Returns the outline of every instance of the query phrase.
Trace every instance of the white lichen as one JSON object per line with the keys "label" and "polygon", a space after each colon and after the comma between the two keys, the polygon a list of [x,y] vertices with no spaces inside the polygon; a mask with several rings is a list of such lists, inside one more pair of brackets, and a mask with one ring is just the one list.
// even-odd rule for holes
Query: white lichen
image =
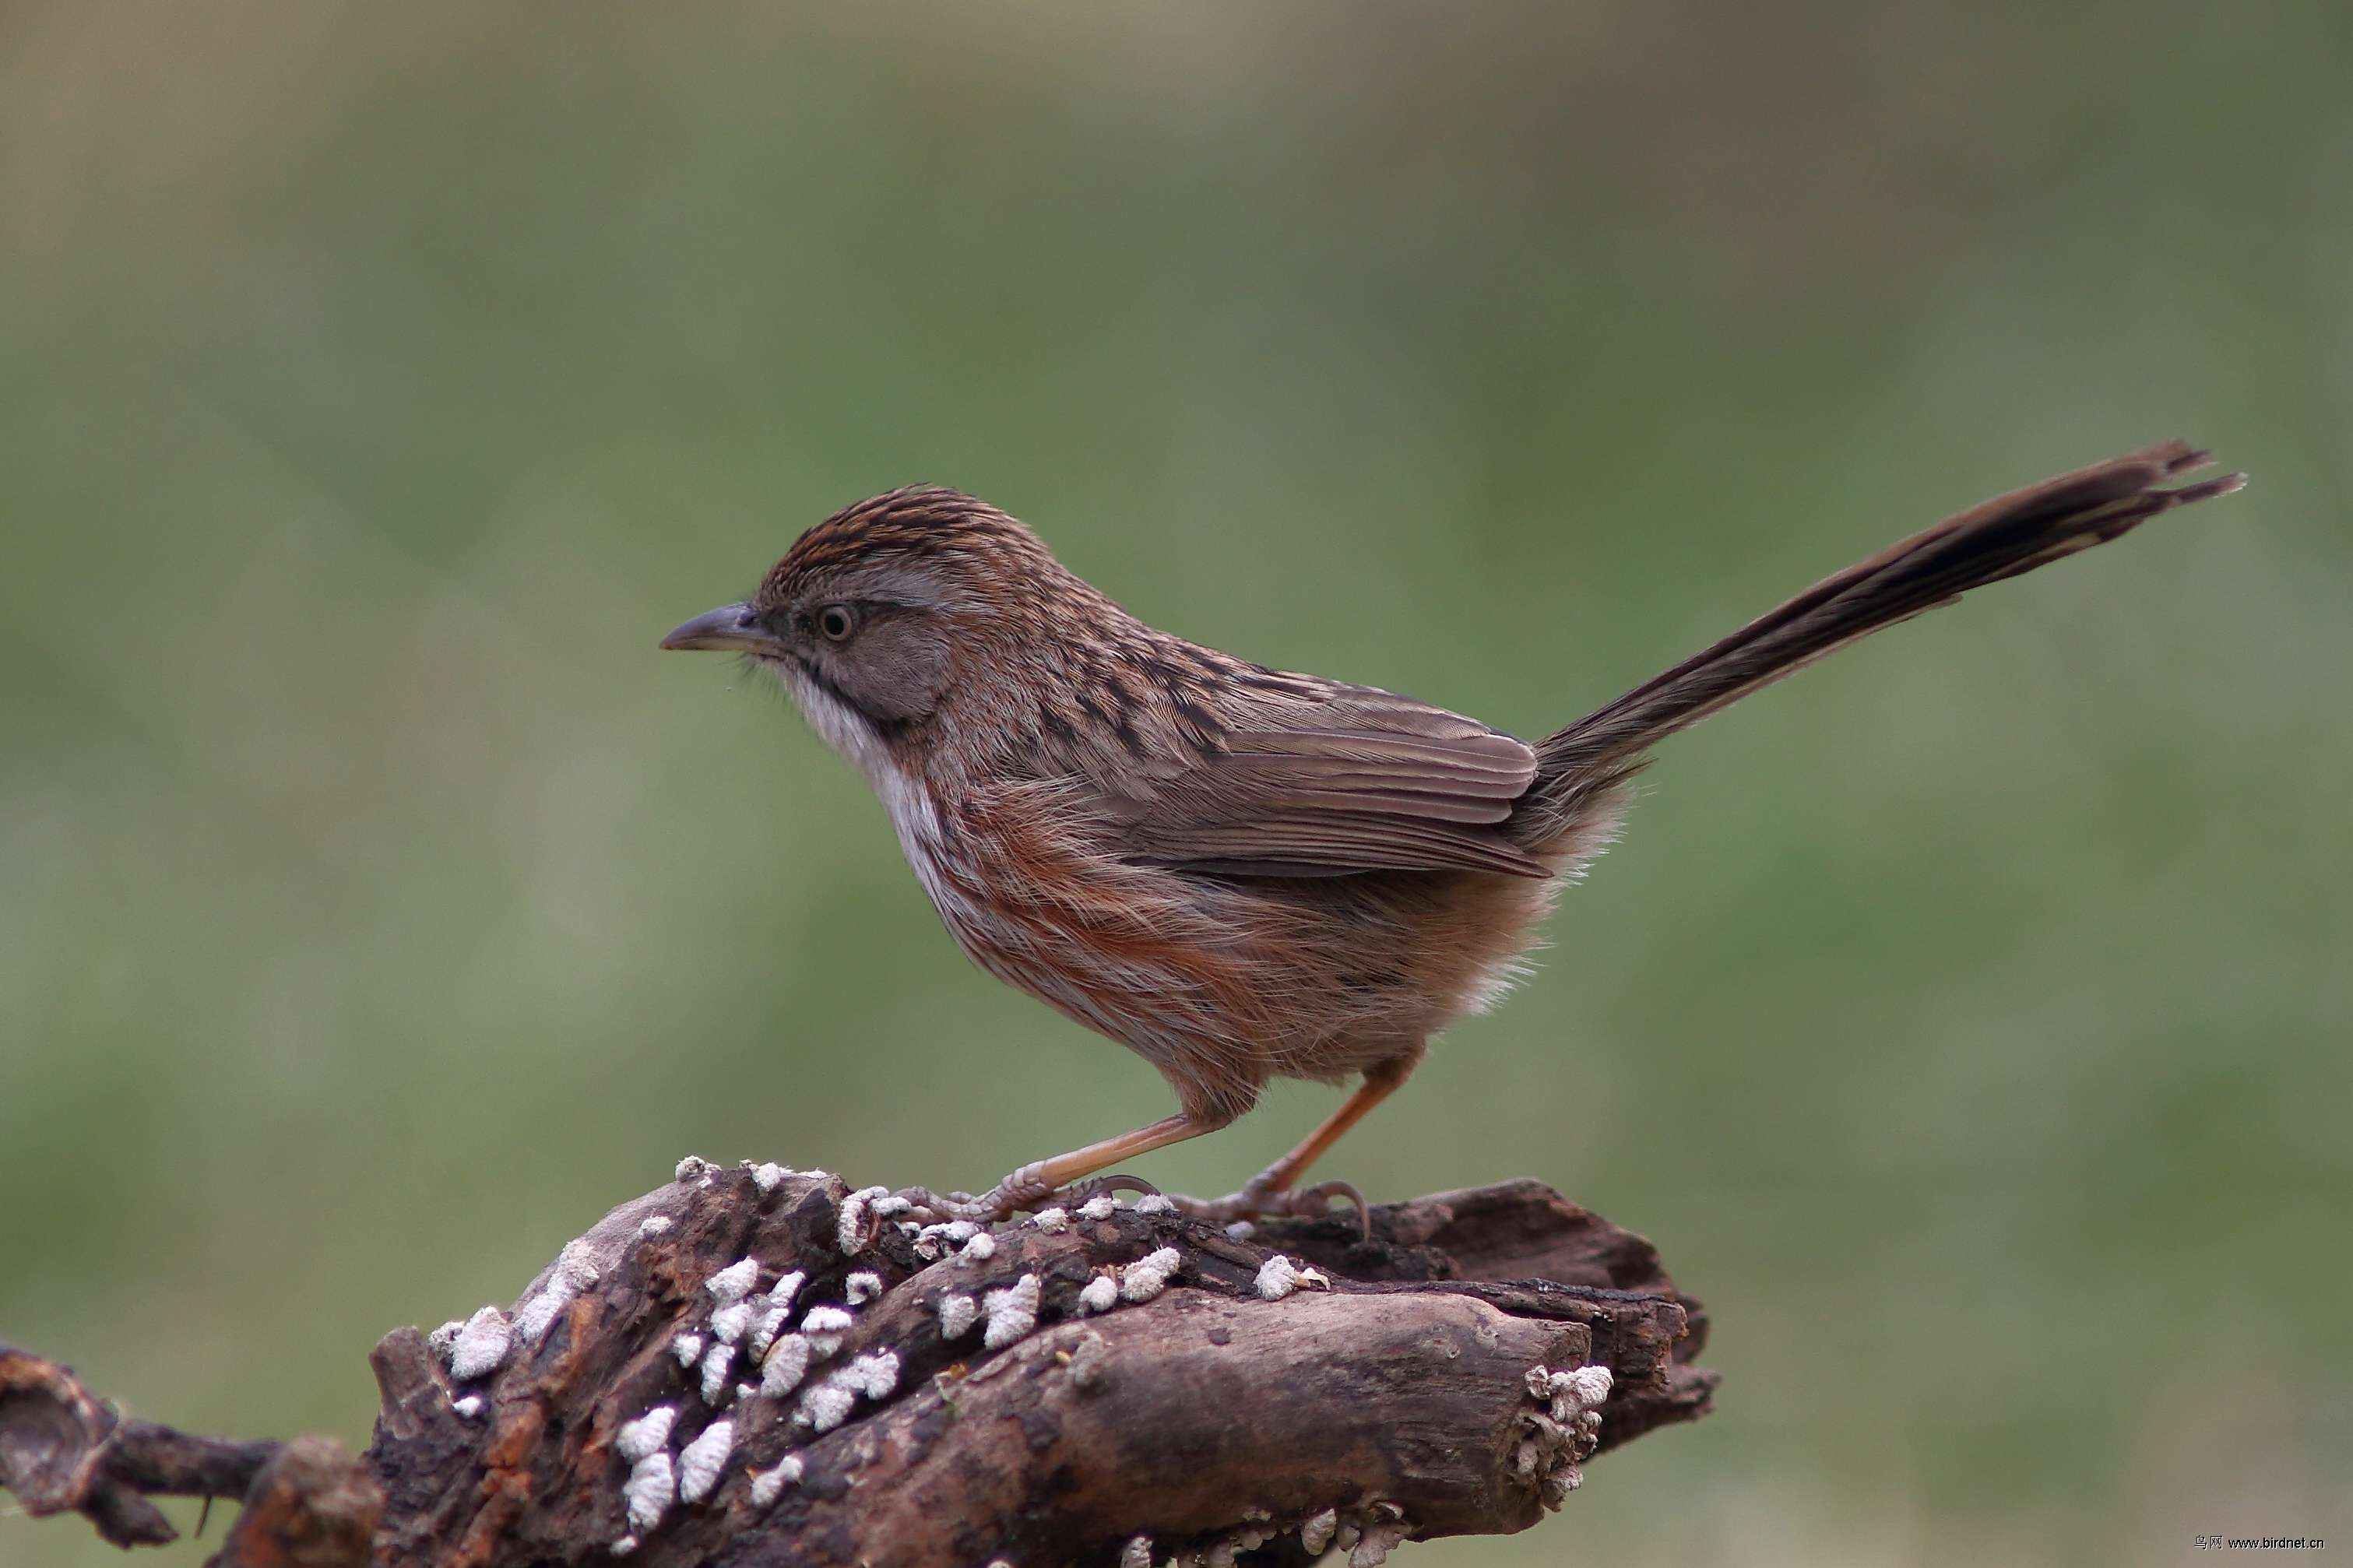
{"label": "white lichen", "polygon": [[1338,1520],[1336,1509],[1328,1508],[1308,1519],[1303,1523],[1300,1532],[1303,1550],[1310,1557],[1318,1557],[1329,1547],[1336,1533]]}
{"label": "white lichen", "polygon": [[723,1403],[732,1378],[735,1351],[735,1346],[723,1341],[712,1344],[701,1363],[701,1394],[705,1403],[715,1406]]}
{"label": "white lichen", "polygon": [[525,1345],[537,1344],[562,1311],[580,1293],[596,1284],[600,1277],[585,1238],[575,1238],[562,1248],[542,1290],[525,1302],[514,1320],[514,1333],[518,1342]]}
{"label": "white lichen", "polygon": [[1059,1233],[1066,1231],[1070,1225],[1070,1215],[1065,1208],[1058,1205],[1042,1209],[1032,1216],[1032,1222],[1039,1230],[1049,1233]]}
{"label": "white lichen", "polygon": [[1109,1218],[1117,1211],[1119,1205],[1114,1195],[1108,1194],[1103,1194],[1089,1199],[1080,1205],[1078,1212],[1082,1216],[1090,1220],[1102,1220]]}
{"label": "white lichen", "polygon": [[768,1292],[768,1298],[775,1304],[786,1307],[790,1306],[806,1279],[804,1271],[796,1268],[781,1277]]}
{"label": "white lichen", "polygon": [[843,1307],[830,1305],[821,1305],[811,1308],[804,1317],[800,1328],[801,1335],[807,1339],[814,1353],[820,1358],[828,1357],[839,1350],[844,1337],[854,1322],[854,1315]]}
{"label": "white lichen", "polygon": [[1173,1213],[1176,1211],[1174,1202],[1165,1195],[1155,1193],[1139,1196],[1133,1205],[1134,1212],[1139,1215],[1154,1215]]}
{"label": "white lichen", "polygon": [[736,1302],[750,1293],[755,1286],[760,1266],[756,1258],[746,1257],[707,1278],[703,1286],[716,1307],[724,1307]]}
{"label": "white lichen", "polygon": [[773,1162],[766,1162],[752,1166],[751,1173],[757,1189],[764,1194],[771,1192],[792,1173],[790,1168]]}
{"label": "white lichen", "polygon": [[853,1255],[864,1250],[869,1243],[870,1210],[874,1201],[890,1196],[889,1188],[877,1185],[860,1189],[846,1194],[839,1208],[836,1239],[839,1249],[845,1255]]}
{"label": "white lichen", "polygon": [[689,1504],[700,1502],[716,1489],[733,1443],[733,1421],[723,1418],[712,1423],[680,1452],[677,1468],[679,1500]]}
{"label": "white lichen", "polygon": [[779,1398],[797,1388],[805,1377],[811,1359],[811,1348],[807,1341],[797,1333],[778,1337],[764,1359],[761,1392],[770,1398]]}
{"label": "white lichen", "polygon": [[848,1303],[853,1306],[860,1305],[878,1298],[883,1293],[883,1286],[880,1275],[874,1272],[862,1270],[849,1274],[843,1284]]}
{"label": "white lichen", "polygon": [[699,1333],[690,1331],[676,1335],[671,1343],[671,1352],[682,1367],[691,1367],[699,1362],[702,1354],[705,1342],[703,1336]]}
{"label": "white lichen", "polygon": [[739,1343],[763,1313],[763,1306],[753,1300],[738,1300],[713,1312],[708,1325],[711,1333],[719,1342],[728,1344]]}
{"label": "white lichen", "polygon": [[657,1528],[676,1496],[675,1472],[668,1452],[658,1450],[635,1462],[624,1489],[628,1521],[634,1531],[643,1535]]}
{"label": "white lichen", "polygon": [[751,1473],[750,1501],[754,1509],[765,1510],[773,1505],[786,1485],[798,1484],[803,1476],[804,1463],[799,1454],[787,1454],[771,1469]]}
{"label": "white lichen", "polygon": [[1164,1247],[1126,1267],[1122,1277],[1121,1295],[1127,1301],[1138,1304],[1150,1301],[1157,1297],[1181,1265],[1181,1256],[1176,1247]]}
{"label": "white lichen", "polygon": [[670,1216],[663,1215],[653,1215],[642,1220],[638,1229],[638,1235],[642,1237],[654,1237],[668,1233],[675,1224]]}
{"label": "white lichen", "polygon": [[718,1167],[712,1163],[696,1155],[689,1154],[679,1161],[675,1168],[675,1179],[681,1182],[702,1178],[716,1173]]}
{"label": "white lichen", "polygon": [[1583,1480],[1578,1462],[1596,1450],[1604,1405],[1613,1382],[1609,1368],[1595,1365],[1554,1372],[1539,1363],[1526,1373],[1527,1393],[1546,1407],[1544,1413],[1526,1415],[1529,1431],[1514,1452],[1514,1470],[1525,1480],[1542,1471],[1541,1494],[1547,1508],[1558,1509]]}
{"label": "white lichen", "polygon": [[947,1341],[956,1340],[967,1333],[978,1320],[980,1307],[970,1294],[952,1293],[941,1296],[935,1304],[942,1338]]}
{"label": "white lichen", "polygon": [[478,1418],[482,1415],[486,1407],[483,1399],[478,1394],[469,1394],[451,1402],[451,1409],[461,1417],[470,1420]]}
{"label": "white lichen", "polygon": [[896,1388],[901,1373],[901,1361],[895,1351],[883,1350],[859,1355],[831,1375],[834,1380],[873,1401],[886,1400]]}
{"label": "white lichen", "polygon": [[1092,1279],[1082,1290],[1079,1297],[1082,1313],[1092,1314],[1109,1311],[1116,1303],[1120,1294],[1120,1281],[1108,1275],[1100,1275]]}
{"label": "white lichen", "polygon": [[1598,1427],[1599,1408],[1606,1403],[1613,1380],[1609,1368],[1599,1364],[1553,1372],[1539,1363],[1525,1375],[1529,1395],[1548,1405],[1550,1419],[1557,1423],[1583,1422],[1586,1416],[1595,1417],[1588,1425]]}
{"label": "white lichen", "polygon": [[453,1379],[463,1383],[489,1375],[503,1364],[512,1346],[512,1325],[505,1313],[494,1306],[484,1306],[469,1319],[451,1345],[450,1373]]}
{"label": "white lichen", "polygon": [[587,1237],[576,1237],[561,1247],[551,1278],[564,1279],[575,1292],[595,1285],[600,1278],[600,1272],[594,1260],[592,1248]]}
{"label": "white lichen", "polygon": [[1239,1241],[1250,1241],[1256,1234],[1256,1226],[1249,1220],[1237,1220],[1223,1226],[1224,1233],[1230,1238]]}
{"label": "white lichen", "polygon": [[1269,1300],[1278,1300],[1288,1297],[1300,1287],[1299,1270],[1285,1255],[1278,1253],[1271,1256],[1261,1264],[1255,1279],[1255,1289],[1260,1298]]}
{"label": "white lichen", "polygon": [[969,1266],[986,1261],[995,1255],[996,1244],[994,1237],[987,1231],[978,1231],[966,1239],[959,1250],[955,1260],[959,1265]]}
{"label": "white lichen", "polygon": [[451,1320],[439,1326],[427,1336],[428,1346],[446,1365],[449,1360],[454,1343],[466,1326],[465,1320]]}
{"label": "white lichen", "polygon": [[860,1354],[805,1392],[794,1420],[823,1435],[847,1422],[860,1395],[874,1401],[885,1400],[896,1389],[902,1370],[899,1355],[891,1350]]}
{"label": "white lichen", "polygon": [[979,1226],[969,1220],[955,1220],[923,1226],[917,1231],[914,1247],[918,1255],[929,1260],[934,1260],[941,1257],[945,1246],[961,1244],[978,1231]]}
{"label": "white lichen", "polygon": [[1410,1533],[1410,1527],[1401,1517],[1375,1519],[1365,1525],[1347,1559],[1348,1568],[1377,1568],[1387,1560],[1397,1546],[1403,1543]]}
{"label": "white lichen", "polygon": [[1042,1283],[1037,1274],[1026,1274],[1010,1288],[986,1292],[981,1308],[987,1320],[982,1343],[987,1350],[998,1350],[1018,1341],[1035,1329]]}
{"label": "white lichen", "polygon": [[612,1542],[609,1548],[611,1555],[617,1557],[626,1557],[636,1551],[639,1543],[638,1536],[632,1534],[626,1534]]}
{"label": "white lichen", "polygon": [[789,1306],[779,1304],[771,1306],[763,1313],[746,1342],[748,1353],[755,1361],[764,1358],[783,1328],[789,1314]]}
{"label": "white lichen", "polygon": [[547,1332],[559,1314],[569,1303],[575,1293],[552,1279],[547,1288],[523,1303],[513,1321],[513,1333],[516,1341],[525,1345],[534,1344]]}
{"label": "white lichen", "polygon": [[811,1426],[818,1434],[828,1432],[843,1424],[854,1410],[856,1396],[854,1390],[828,1379],[807,1390],[803,1396],[797,1421]]}
{"label": "white lichen", "polygon": [[869,1210],[875,1217],[887,1220],[909,1213],[913,1207],[913,1200],[902,1195],[887,1194],[871,1201]]}
{"label": "white lichen", "polygon": [[662,1405],[650,1409],[638,1417],[623,1425],[617,1432],[614,1442],[615,1451],[631,1464],[666,1447],[678,1413],[673,1405]]}
{"label": "white lichen", "polygon": [[1129,1539],[1123,1548],[1118,1568],[1153,1568],[1152,1554],[1152,1538],[1147,1534],[1140,1534]]}

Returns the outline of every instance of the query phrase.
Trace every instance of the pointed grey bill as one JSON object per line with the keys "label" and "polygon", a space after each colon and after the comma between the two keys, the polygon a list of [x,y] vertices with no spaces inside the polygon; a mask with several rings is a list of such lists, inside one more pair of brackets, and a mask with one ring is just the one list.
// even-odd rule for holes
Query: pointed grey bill
{"label": "pointed grey bill", "polygon": [[742,602],[721,606],[696,616],[677,626],[660,640],[659,647],[673,650],[714,650],[752,652],[775,652],[778,645],[776,637],[758,622],[750,607]]}

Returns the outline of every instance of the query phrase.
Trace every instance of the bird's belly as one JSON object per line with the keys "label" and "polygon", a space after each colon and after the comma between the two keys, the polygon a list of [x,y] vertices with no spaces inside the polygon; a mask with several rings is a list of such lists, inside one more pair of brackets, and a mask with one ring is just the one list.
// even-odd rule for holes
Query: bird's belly
{"label": "bird's belly", "polygon": [[[1518,941],[1466,951],[1427,895],[1430,878],[1401,903],[1341,900],[1328,879],[1310,887],[1198,878],[1099,854],[1022,816],[976,819],[985,799],[945,809],[926,794],[892,811],[908,859],[949,931],[978,967],[1153,1061],[1192,1107],[1240,1111],[1272,1076],[1333,1080],[1420,1052],[1425,1040],[1454,1016],[1483,1001]],[[1510,897],[1525,897],[1524,879],[1497,879]]]}

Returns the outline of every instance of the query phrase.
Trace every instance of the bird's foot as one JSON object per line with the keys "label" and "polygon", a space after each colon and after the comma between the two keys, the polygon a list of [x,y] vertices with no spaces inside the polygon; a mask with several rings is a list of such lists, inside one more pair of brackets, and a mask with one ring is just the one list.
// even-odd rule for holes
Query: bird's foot
{"label": "bird's foot", "polygon": [[1046,1183],[1037,1166],[1016,1170],[986,1194],[975,1196],[959,1192],[938,1195],[923,1187],[905,1188],[893,1194],[908,1201],[912,1216],[936,1224],[962,1220],[986,1225],[1002,1222],[1018,1214],[1055,1206],[1076,1206],[1089,1198],[1119,1190],[1155,1194],[1159,1189],[1139,1178],[1119,1173],[1090,1177],[1058,1188]]}
{"label": "bird's foot", "polygon": [[1170,1200],[1180,1212],[1226,1226],[1269,1217],[1328,1217],[1333,1198],[1344,1198],[1355,1206],[1364,1237],[1370,1237],[1370,1205],[1357,1188],[1345,1181],[1327,1181],[1294,1188],[1276,1189],[1264,1175],[1248,1182],[1240,1191],[1213,1201],[1170,1194]]}
{"label": "bird's foot", "polygon": [[994,1193],[977,1198],[959,1191],[941,1195],[925,1187],[913,1186],[898,1190],[892,1196],[905,1201],[909,1206],[905,1212],[909,1218],[926,1223],[947,1223],[961,1219],[987,1224],[1003,1217],[1005,1213],[993,1204]]}

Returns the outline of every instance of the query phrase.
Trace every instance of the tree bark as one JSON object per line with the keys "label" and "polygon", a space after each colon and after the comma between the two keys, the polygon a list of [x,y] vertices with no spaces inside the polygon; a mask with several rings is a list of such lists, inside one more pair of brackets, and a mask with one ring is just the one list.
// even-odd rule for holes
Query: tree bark
{"label": "tree bark", "polygon": [[372,1447],[355,1460],[324,1439],[233,1444],[119,1418],[54,1362],[0,1348],[0,1479],[35,1515],[78,1510],[118,1545],[162,1543],[174,1533],[148,1495],[239,1496],[247,1506],[214,1562],[220,1568],[391,1568],[596,1563],[904,1565],[908,1568],[1306,1563],[1336,1547],[1361,1568],[1403,1540],[1523,1530],[1562,1503],[1592,1455],[1707,1410],[1715,1378],[1694,1365],[1706,1320],[1671,1283],[1650,1244],[1528,1181],[1430,1196],[1341,1218],[1271,1221],[1237,1237],[1151,1201],[1092,1204],[987,1228],[916,1226],[879,1187],[852,1192],[836,1176],[686,1161],[674,1182],[614,1210],[537,1277],[510,1314],[491,1307],[433,1333],[396,1330],[371,1354],[383,1399]]}

